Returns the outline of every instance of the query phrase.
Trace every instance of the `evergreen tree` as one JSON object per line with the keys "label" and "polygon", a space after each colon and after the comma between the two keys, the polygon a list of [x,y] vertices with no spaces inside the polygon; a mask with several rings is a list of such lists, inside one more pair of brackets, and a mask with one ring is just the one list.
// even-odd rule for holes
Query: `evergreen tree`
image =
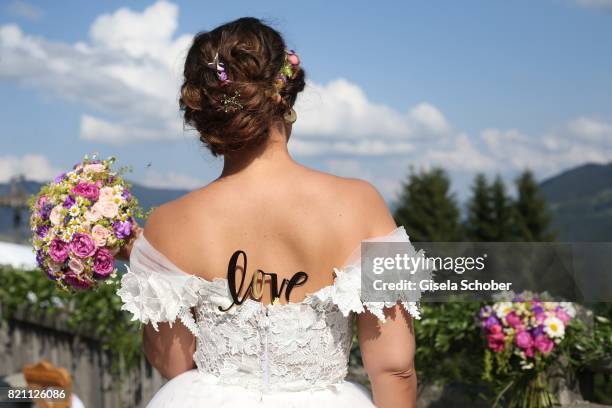
{"label": "evergreen tree", "polygon": [[485,175],[481,173],[476,175],[472,188],[472,196],[468,203],[467,214],[467,218],[465,224],[466,238],[471,241],[476,242],[486,242],[495,240],[494,218],[492,192]]}
{"label": "evergreen tree", "polygon": [[541,192],[530,171],[526,170],[516,181],[518,197],[514,205],[514,213],[516,233],[519,240],[530,242],[541,242],[552,241],[556,239],[556,234],[550,230],[550,223],[552,218],[548,210],[546,201]]}
{"label": "evergreen tree", "polygon": [[434,169],[417,173],[411,170],[408,181],[403,183],[401,194],[394,213],[396,224],[405,226],[412,240],[416,242],[445,242],[461,240],[461,227],[459,219],[459,210],[454,196],[450,191],[450,182],[444,170],[439,167]]}
{"label": "evergreen tree", "polygon": [[501,177],[498,174],[491,188],[491,193],[493,216],[493,222],[492,226],[493,234],[493,241],[500,242],[515,240],[514,232],[513,201],[508,197],[505,185]]}

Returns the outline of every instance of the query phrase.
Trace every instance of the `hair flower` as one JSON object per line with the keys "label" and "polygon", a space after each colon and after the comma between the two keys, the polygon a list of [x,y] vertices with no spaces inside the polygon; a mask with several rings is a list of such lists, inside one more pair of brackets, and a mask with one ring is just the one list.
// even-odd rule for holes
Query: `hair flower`
{"label": "hair flower", "polygon": [[215,70],[221,86],[224,86],[231,82],[228,77],[227,73],[225,69],[224,63],[220,62],[218,52],[217,52],[212,62],[207,63],[208,67]]}

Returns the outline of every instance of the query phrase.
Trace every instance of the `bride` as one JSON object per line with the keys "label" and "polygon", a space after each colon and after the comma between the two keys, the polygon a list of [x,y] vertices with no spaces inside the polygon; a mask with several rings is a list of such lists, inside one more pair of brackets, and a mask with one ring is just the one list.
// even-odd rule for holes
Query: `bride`
{"label": "bride", "polygon": [[[416,377],[413,361],[415,345],[412,318],[419,315],[415,303],[384,304],[363,302],[360,296],[360,243],[365,240],[409,242],[404,228],[397,228],[381,196],[368,182],[337,177],[307,168],[294,161],[286,148],[296,114],[291,107],[306,84],[298,55],[287,50],[281,34],[254,18],[242,18],[196,36],[186,58],[180,104],[186,122],[196,128],[204,145],[216,156],[223,155],[224,165],[221,175],[209,185],[154,210],[131,250],[129,267],[118,292],[127,310],[144,323],[144,350],[149,362],[169,380],[150,401],[149,407],[373,407],[415,407]],[[345,380],[352,337],[352,318],[356,318],[360,350],[372,388],[373,402],[365,388]]]}

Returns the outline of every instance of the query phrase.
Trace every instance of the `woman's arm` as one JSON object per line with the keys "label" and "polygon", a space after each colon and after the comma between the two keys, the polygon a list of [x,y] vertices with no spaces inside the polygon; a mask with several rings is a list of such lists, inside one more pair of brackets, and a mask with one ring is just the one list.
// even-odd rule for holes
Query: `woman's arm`
{"label": "woman's arm", "polygon": [[358,315],[358,337],[364,366],[369,376],[372,387],[374,402],[377,408],[398,407],[416,407],[417,382],[414,364],[415,340],[412,319],[402,306],[398,305],[385,310],[386,322],[380,322],[377,317],[368,312]]}
{"label": "woman's arm", "polygon": [[176,321],[171,327],[167,322],[158,324],[159,332],[156,331],[151,324],[147,324],[144,329],[143,338],[144,352],[149,362],[167,379],[171,379],[181,374],[194,368],[194,364],[193,355],[195,351],[196,343],[195,337],[192,334],[180,321]]}
{"label": "woman's arm", "polygon": [[[360,347],[364,365],[370,379],[375,405],[379,408],[416,407],[416,399],[417,381],[414,365],[415,339],[412,319],[402,306],[398,305],[394,307],[385,309],[386,323],[380,322],[377,317],[368,312],[358,315],[358,334]],[[367,216],[361,217],[366,221],[367,237],[376,237],[385,235],[394,230],[397,226],[382,197],[375,188],[367,183],[361,182],[360,202],[366,205],[362,212]]]}

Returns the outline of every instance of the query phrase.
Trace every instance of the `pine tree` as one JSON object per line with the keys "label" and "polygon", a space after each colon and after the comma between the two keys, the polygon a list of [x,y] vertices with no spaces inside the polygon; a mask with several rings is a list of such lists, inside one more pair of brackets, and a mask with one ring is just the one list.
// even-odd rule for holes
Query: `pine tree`
{"label": "pine tree", "polygon": [[527,169],[516,181],[518,196],[514,206],[514,213],[516,233],[519,240],[529,242],[541,242],[552,241],[556,239],[556,234],[550,230],[550,223],[552,218],[548,210],[546,201],[534,179],[533,174]]}
{"label": "pine tree", "polygon": [[416,242],[445,242],[461,240],[461,226],[459,220],[459,211],[454,194],[450,193],[450,182],[444,170],[438,167],[434,169],[417,173],[411,170],[408,181],[403,183],[402,192],[394,212],[395,221],[400,225],[405,226],[412,240]]}
{"label": "pine tree", "polygon": [[492,192],[485,175],[480,172],[475,178],[472,188],[472,196],[468,203],[467,214],[467,218],[465,224],[466,238],[471,241],[476,242],[495,241],[494,217]]}
{"label": "pine tree", "polygon": [[514,233],[513,201],[508,197],[505,185],[501,177],[498,174],[491,188],[491,194],[493,215],[492,234],[493,241],[500,242],[515,240]]}

